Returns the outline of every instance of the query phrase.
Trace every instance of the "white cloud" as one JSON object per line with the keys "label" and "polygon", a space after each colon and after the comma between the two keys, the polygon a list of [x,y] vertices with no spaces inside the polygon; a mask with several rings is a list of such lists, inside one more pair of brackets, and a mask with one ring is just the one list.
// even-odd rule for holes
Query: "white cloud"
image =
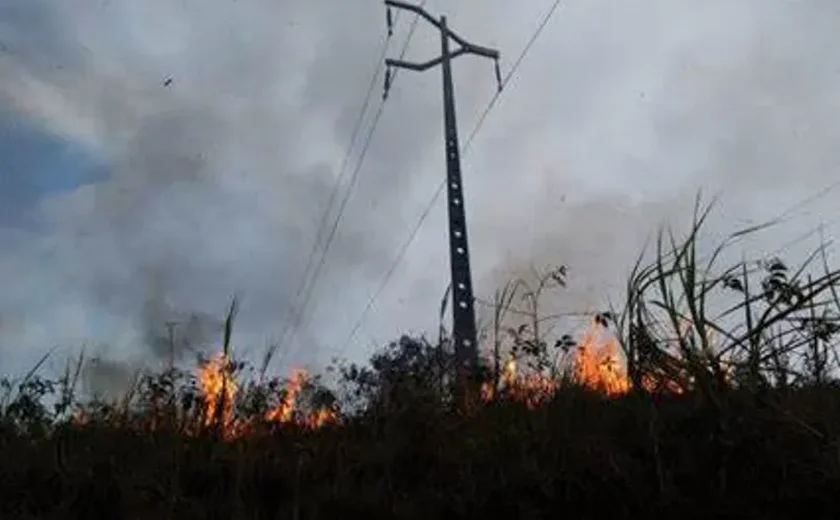
{"label": "white cloud", "polygon": [[[17,238],[0,256],[0,269],[11,286],[0,298],[0,316],[26,315],[26,326],[16,328],[5,346],[45,344],[107,329],[89,316],[111,317],[109,334],[139,338],[144,327],[140,310],[150,301],[182,310],[222,314],[233,291],[242,293],[242,343],[277,334],[299,279],[384,33],[384,12],[380,2],[167,0],[32,4],[45,22],[27,29],[60,47],[30,39],[10,42],[17,52],[0,54],[0,102],[56,134],[84,144],[110,166],[110,179],[41,203],[42,234]],[[570,263],[575,284],[563,305],[591,307],[617,280],[650,231],[666,217],[688,213],[697,186],[724,193],[717,229],[728,231],[737,219],[763,219],[826,185],[836,176],[840,70],[835,50],[837,14],[828,2],[641,0],[629,3],[572,1],[560,9],[495,108],[464,163],[476,284],[486,294],[499,280],[497,272],[514,271],[527,264]],[[314,297],[313,322],[299,337],[298,361],[310,361],[339,346],[443,174],[439,74],[400,73]],[[403,329],[435,328],[437,306],[447,279],[444,213],[438,205],[348,355],[364,356],[369,334],[383,341]],[[476,43],[501,47],[504,67],[509,67],[551,2],[469,1],[454,6],[430,1],[430,9],[450,8],[450,24]],[[467,56],[456,63],[459,125],[464,139],[495,88],[491,63]],[[421,59],[437,54],[440,42],[424,28],[416,33],[408,58]],[[784,235],[792,236],[836,208],[837,193],[826,197]],[[404,15],[390,54],[396,55],[410,19]],[[44,66],[46,54],[57,67]],[[311,344],[326,345],[318,354]]]}

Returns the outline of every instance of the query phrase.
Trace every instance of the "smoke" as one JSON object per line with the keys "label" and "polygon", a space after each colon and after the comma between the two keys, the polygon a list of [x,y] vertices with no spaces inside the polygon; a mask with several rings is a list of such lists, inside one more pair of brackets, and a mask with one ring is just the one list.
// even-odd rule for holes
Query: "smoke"
{"label": "smoke", "polygon": [[135,382],[142,369],[139,365],[135,367],[131,363],[100,357],[94,357],[87,361],[83,366],[80,374],[82,391],[86,397],[110,400],[117,400],[127,395],[132,389],[131,387]]}
{"label": "smoke", "polygon": [[[169,355],[168,322],[175,322],[177,356],[186,357],[192,348],[219,348],[218,326],[234,293],[242,303],[235,328],[237,345],[258,347],[277,340],[289,322],[294,296],[385,33],[381,2],[225,0],[73,2],[0,2],[0,110],[81,148],[108,171],[108,178],[43,198],[34,209],[38,229],[0,231],[1,317],[0,352],[23,363],[51,343],[96,340],[114,344],[114,352]],[[829,183],[837,164],[838,110],[837,14],[828,2],[794,3],[768,0],[687,2],[652,0],[627,4],[599,0],[566,3],[530,53],[463,160],[476,288],[485,298],[508,277],[525,273],[533,266],[568,264],[570,285],[562,294],[562,306],[571,310],[596,309],[617,286],[649,234],[668,219],[690,215],[697,187],[723,196],[709,233],[729,232],[734,222],[766,219]],[[348,351],[340,350],[350,329],[442,176],[439,74],[400,72],[295,343],[288,345],[287,363],[315,362],[337,354],[363,356],[371,338],[385,342],[404,329],[436,331],[438,301],[448,279],[444,207],[437,205]],[[448,5],[429,1],[429,11],[449,10],[450,25],[476,43],[501,48],[505,70],[531,35],[550,1],[524,4],[495,0]],[[495,89],[491,63],[465,56],[455,64],[459,126],[464,139]],[[811,213],[770,242],[751,243],[757,249],[795,235],[835,207],[836,194],[809,206]],[[406,58],[423,60],[439,52],[439,40],[421,24]],[[402,15],[389,55],[398,53],[412,17]]]}
{"label": "smoke", "polygon": [[[178,350],[219,341],[219,318],[232,294],[242,294],[243,311],[237,323],[243,341],[259,343],[278,335],[289,320],[290,301],[332,186],[374,55],[381,34],[358,35],[346,27],[332,35],[350,9],[330,4],[328,12],[289,3],[258,2],[239,7],[220,1],[173,5],[169,2],[85,4],[68,9],[47,3],[3,7],[3,36],[6,52],[0,56],[0,101],[22,118],[38,121],[47,132],[81,143],[108,165],[108,179],[42,201],[39,208],[42,235],[30,237],[16,255],[46,267],[59,284],[73,287],[72,303],[118,328],[128,320],[133,334],[130,348],[146,346],[154,357],[169,352],[166,322],[178,322]],[[387,208],[394,202],[382,194],[397,190],[407,177],[389,174],[393,164],[422,152],[408,149],[412,131],[405,137],[385,134],[379,154],[367,161],[366,172],[377,179],[361,201]],[[381,272],[375,221],[364,224],[364,240],[352,234],[337,235],[330,259],[339,274],[359,268],[369,272]],[[42,295],[28,295],[30,320],[47,320]],[[25,35],[51,29],[44,45]],[[359,55],[370,56],[370,63],[359,63]],[[6,302],[3,307],[21,307],[21,302]],[[373,4],[359,12],[368,17]],[[50,67],[42,54],[56,60]]]}
{"label": "smoke", "polygon": [[[224,322],[217,316],[211,314],[198,312],[184,313],[173,307],[167,301],[165,292],[152,290],[144,305],[141,314],[141,327],[143,343],[149,347],[156,358],[178,362],[188,359],[193,361],[210,350],[219,345],[223,334]],[[153,282],[150,287],[157,288],[157,284]]]}

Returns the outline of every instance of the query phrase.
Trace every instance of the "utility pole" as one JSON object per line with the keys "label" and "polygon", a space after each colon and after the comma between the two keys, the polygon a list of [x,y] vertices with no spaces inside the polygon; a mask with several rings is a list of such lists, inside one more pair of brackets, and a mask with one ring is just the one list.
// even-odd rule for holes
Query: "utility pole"
{"label": "utility pole", "polygon": [[[385,0],[389,35],[392,31],[391,7],[413,12],[439,29],[441,36],[441,56],[424,63],[416,63],[390,59],[386,59],[385,94],[386,98],[391,85],[392,67],[418,71],[425,71],[438,65],[442,65],[445,147],[447,174],[447,181],[453,324],[453,338],[456,357],[459,367],[459,375],[469,377],[475,375],[478,361],[478,349],[466,221],[456,117],[451,65],[452,59],[464,54],[474,54],[494,60],[498,89],[502,89],[498,51],[469,43],[448,28],[446,16],[435,19],[421,7],[395,0]],[[460,46],[456,51],[450,53],[450,39]]]}
{"label": "utility pole", "polygon": [[169,346],[169,350],[168,369],[171,370],[174,368],[175,356],[175,339],[174,330],[178,323],[173,321],[167,321],[165,325],[168,331]]}

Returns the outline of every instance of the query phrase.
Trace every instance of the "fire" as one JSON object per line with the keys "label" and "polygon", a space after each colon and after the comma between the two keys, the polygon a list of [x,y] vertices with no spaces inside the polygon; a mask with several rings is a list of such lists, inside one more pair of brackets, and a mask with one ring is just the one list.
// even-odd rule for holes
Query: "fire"
{"label": "fire", "polygon": [[205,426],[210,426],[220,420],[226,430],[233,424],[234,406],[234,400],[238,390],[238,386],[231,373],[229,360],[223,355],[219,354],[210,360],[199,372],[199,382],[207,407],[204,422]]}
{"label": "fire", "polygon": [[609,396],[616,396],[626,394],[631,389],[631,382],[620,354],[620,349],[617,341],[613,336],[605,340],[602,338],[603,328],[597,324],[592,325],[577,350],[575,360],[575,378],[577,382],[587,387],[600,391]]}
{"label": "fire", "polygon": [[[298,400],[302,391],[309,380],[309,376],[307,372],[299,369],[295,369],[288,387],[286,395],[282,402],[273,409],[266,413],[264,418],[267,422],[274,423],[281,423],[285,424],[297,421],[301,424],[313,429],[321,427],[329,423],[337,421],[337,416],[334,410],[327,408],[320,408],[309,414],[298,414]],[[297,418],[296,415],[303,415]]]}
{"label": "fire", "polygon": [[[226,438],[236,438],[250,431],[256,418],[234,419],[234,404],[239,387],[231,373],[229,361],[222,355],[218,355],[198,370],[198,378],[207,409],[204,425],[209,426],[222,423]],[[310,428],[318,428],[337,420],[336,412],[327,408],[318,409],[310,413],[303,413],[298,408],[300,396],[309,380],[309,374],[303,370],[294,370],[284,397],[278,405],[264,414],[261,419],[268,424],[296,424]]]}
{"label": "fire", "polygon": [[[336,410],[329,407],[310,409],[301,401],[310,379],[309,373],[300,369],[294,370],[278,403],[271,409],[254,417],[236,417],[237,399],[241,389],[236,379],[230,359],[223,354],[218,354],[198,369],[196,376],[205,407],[205,413],[196,425],[188,427],[188,433],[192,435],[203,429],[221,428],[224,439],[233,439],[255,432],[257,424],[282,425],[295,425],[314,430],[340,421]],[[633,387],[618,340],[604,325],[595,320],[575,350],[568,366],[560,367],[576,383],[610,397],[617,397],[628,393]],[[496,384],[486,382],[481,388],[481,401],[486,403],[495,399],[500,393],[506,397],[523,403],[529,408],[534,408],[546,402],[560,390],[562,379],[540,373],[520,371],[517,359],[511,358],[504,364]],[[641,384],[647,390],[653,392],[683,393],[691,383],[690,379],[666,375],[662,372],[644,374]],[[89,417],[81,410],[76,410],[71,421],[82,426],[89,422]],[[676,362],[673,373],[683,375],[685,368]]]}
{"label": "fire", "polygon": [[[519,374],[517,361],[512,358],[506,362],[499,380],[503,394],[515,400],[523,403],[531,409],[543,403],[559,389],[558,383],[551,378],[536,374]],[[483,402],[492,401],[499,393],[492,383],[486,382],[481,386],[480,395]]]}
{"label": "fire", "polygon": [[307,374],[301,370],[294,370],[291,380],[287,389],[287,394],[281,403],[273,409],[266,413],[265,419],[269,422],[289,423],[294,420],[296,406],[298,398],[307,380]]}
{"label": "fire", "polygon": [[[571,374],[574,382],[610,397],[616,397],[627,394],[632,388],[632,382],[628,374],[624,357],[617,339],[601,323],[594,321],[576,349],[571,366]],[[544,402],[558,391],[560,386],[556,379],[539,374],[519,374],[516,360],[512,359],[507,362],[499,379],[504,392],[509,396],[532,407]],[[663,374],[645,374],[642,380],[643,389],[654,392],[683,393],[685,385]],[[486,402],[492,400],[498,393],[492,383],[485,383],[481,389],[482,400]]]}
{"label": "fire", "polygon": [[[617,396],[627,393],[632,387],[621,358],[617,340],[610,338],[606,340],[602,339],[603,327],[594,323],[577,348],[572,367],[573,378],[577,383],[610,396]],[[519,373],[516,359],[510,359],[506,364],[499,379],[506,395],[525,404],[530,408],[537,406],[553,396],[560,388],[558,381],[554,378],[539,374],[523,374]],[[482,401],[490,401],[498,394],[492,383],[485,383],[481,389]]]}
{"label": "fire", "polygon": [[516,360],[510,359],[506,365],[502,381],[510,396],[517,400],[525,403],[528,407],[533,408],[541,404],[558,390],[558,385],[556,381],[538,374],[518,375]]}
{"label": "fire", "polygon": [[[196,377],[204,408],[204,412],[197,423],[185,427],[185,434],[194,435],[205,429],[221,428],[222,438],[231,440],[253,432],[258,423],[273,425],[294,424],[305,428],[316,429],[340,421],[337,412],[329,407],[323,407],[312,410],[304,410],[301,404],[301,397],[310,380],[310,376],[306,371],[298,369],[294,370],[284,393],[278,404],[260,416],[250,417],[237,417],[235,412],[237,399],[241,389],[234,373],[231,360],[223,354],[218,354],[197,369]],[[70,423],[79,426],[84,426],[90,423],[90,418],[84,409],[77,409],[71,414]],[[153,404],[154,413],[150,424],[141,427],[156,430],[159,420],[158,413],[163,411],[159,404]],[[185,411],[178,410],[179,421],[186,418],[179,415]],[[119,420],[118,416],[113,416],[108,420]]]}

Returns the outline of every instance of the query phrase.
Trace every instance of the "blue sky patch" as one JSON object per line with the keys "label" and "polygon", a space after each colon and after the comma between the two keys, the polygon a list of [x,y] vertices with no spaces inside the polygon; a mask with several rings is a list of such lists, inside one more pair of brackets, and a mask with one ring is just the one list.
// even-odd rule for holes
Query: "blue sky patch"
{"label": "blue sky patch", "polygon": [[0,227],[25,227],[32,224],[32,209],[44,197],[73,190],[80,186],[94,182],[104,177],[104,167],[82,146],[51,134],[34,124],[0,110]]}

